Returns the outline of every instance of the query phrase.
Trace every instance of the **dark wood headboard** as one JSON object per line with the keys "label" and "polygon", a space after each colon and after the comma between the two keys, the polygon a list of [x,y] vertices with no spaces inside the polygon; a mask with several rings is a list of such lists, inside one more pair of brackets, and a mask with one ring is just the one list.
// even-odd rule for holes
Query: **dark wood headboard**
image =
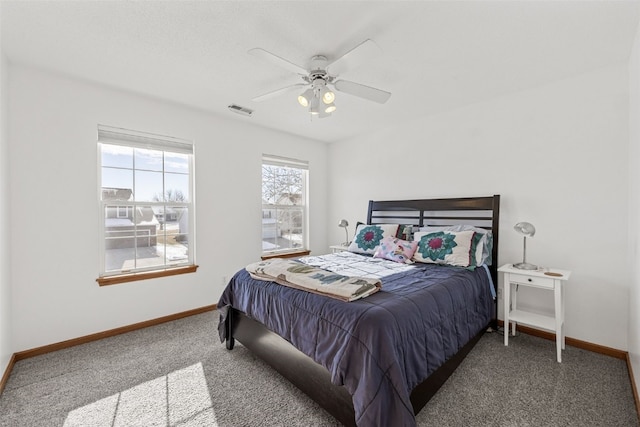
{"label": "dark wood headboard", "polygon": [[411,225],[419,227],[426,226],[443,226],[461,224],[467,224],[486,229],[491,230],[493,235],[492,264],[489,268],[496,287],[497,285],[499,228],[500,195],[484,197],[453,198],[443,199],[398,200],[386,201],[369,201],[367,224],[396,224]]}

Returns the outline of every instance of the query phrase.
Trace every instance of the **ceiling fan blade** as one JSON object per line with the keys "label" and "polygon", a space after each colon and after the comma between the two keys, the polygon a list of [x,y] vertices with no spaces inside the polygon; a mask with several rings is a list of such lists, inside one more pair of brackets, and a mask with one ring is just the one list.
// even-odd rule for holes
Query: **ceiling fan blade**
{"label": "ceiling fan blade", "polygon": [[392,93],[350,81],[342,80],[338,80],[333,83],[336,90],[343,92],[369,100],[382,104],[386,102],[390,97]]}
{"label": "ceiling fan blade", "polygon": [[290,85],[258,96],[253,98],[252,97],[252,101],[259,102],[267,100],[294,89],[295,88],[300,88],[308,85],[305,83],[300,83],[298,84]]}
{"label": "ceiling fan blade", "polygon": [[374,59],[381,53],[381,50],[377,44],[371,40],[367,39],[339,58],[328,64],[326,68],[329,73],[335,76],[339,75],[344,72],[356,67],[358,65]]}
{"label": "ceiling fan blade", "polygon": [[304,68],[287,60],[265,50],[260,48],[253,48],[247,52],[252,55],[272,63],[278,66],[298,74],[307,75],[308,71]]}

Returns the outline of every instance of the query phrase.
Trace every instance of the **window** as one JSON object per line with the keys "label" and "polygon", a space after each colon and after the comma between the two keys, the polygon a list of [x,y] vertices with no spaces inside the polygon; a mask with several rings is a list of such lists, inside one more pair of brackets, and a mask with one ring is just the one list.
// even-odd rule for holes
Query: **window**
{"label": "window", "polygon": [[304,251],[307,246],[307,192],[308,162],[267,155],[263,155],[262,162],[262,240],[263,254]]}
{"label": "window", "polygon": [[128,218],[128,207],[126,206],[117,206],[117,217],[120,218]]}
{"label": "window", "polygon": [[99,125],[98,130],[99,174],[99,193],[102,231],[101,236],[101,269],[98,281],[101,285],[186,272],[195,271],[194,258],[193,145],[190,141]]}

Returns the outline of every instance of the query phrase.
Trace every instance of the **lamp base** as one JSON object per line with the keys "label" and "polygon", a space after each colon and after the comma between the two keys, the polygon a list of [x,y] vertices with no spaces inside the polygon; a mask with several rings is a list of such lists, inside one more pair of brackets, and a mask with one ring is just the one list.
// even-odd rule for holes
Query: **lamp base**
{"label": "lamp base", "polygon": [[518,269],[527,270],[537,270],[538,268],[538,266],[529,263],[523,262],[521,263],[513,264],[513,267]]}

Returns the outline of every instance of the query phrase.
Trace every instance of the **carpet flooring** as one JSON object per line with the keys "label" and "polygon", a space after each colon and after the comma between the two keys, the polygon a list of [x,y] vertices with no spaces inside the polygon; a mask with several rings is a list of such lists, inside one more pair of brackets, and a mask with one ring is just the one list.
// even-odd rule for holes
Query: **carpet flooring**
{"label": "carpet flooring", "polygon": [[[238,343],[232,352],[217,340],[217,312],[209,312],[16,362],[0,400],[0,427],[14,427],[189,426],[338,426],[337,421]],[[639,425],[625,361],[567,346],[561,365],[555,361],[555,342],[522,334],[509,339],[509,347],[504,347],[501,334],[491,333],[485,335],[441,389],[417,416],[418,426],[581,426],[613,426],[630,427]]]}

